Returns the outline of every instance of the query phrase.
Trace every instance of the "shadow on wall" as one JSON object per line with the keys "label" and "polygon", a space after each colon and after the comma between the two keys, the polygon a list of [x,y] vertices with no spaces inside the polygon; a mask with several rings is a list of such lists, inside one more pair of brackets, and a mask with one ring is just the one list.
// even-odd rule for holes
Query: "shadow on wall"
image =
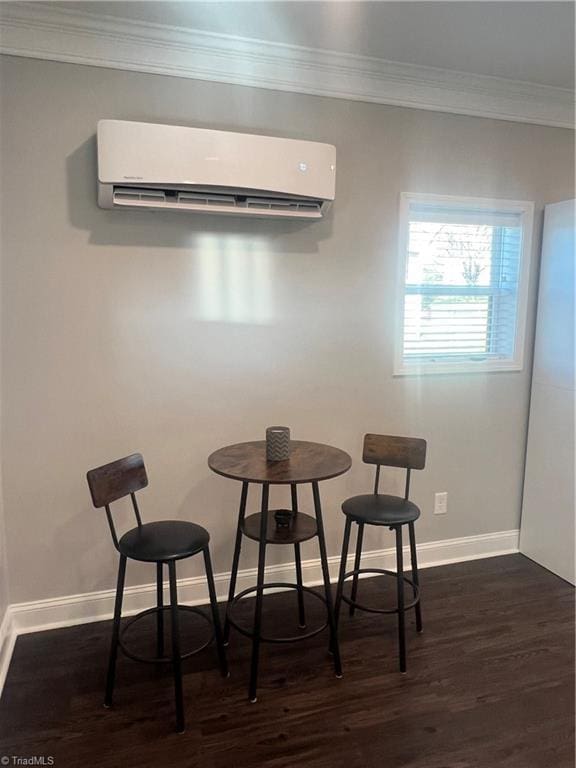
{"label": "shadow on wall", "polygon": [[310,254],[318,252],[318,243],[331,238],[333,221],[331,210],[324,219],[316,221],[249,219],[234,216],[198,215],[164,211],[118,211],[100,209],[97,204],[97,150],[96,137],[92,136],[67,157],[68,202],[70,221],[73,227],[90,232],[89,243],[100,245],[136,246],[150,248],[193,248],[200,244],[197,239],[212,235],[220,239],[230,236],[248,241],[253,238],[266,239],[268,249],[273,252]]}

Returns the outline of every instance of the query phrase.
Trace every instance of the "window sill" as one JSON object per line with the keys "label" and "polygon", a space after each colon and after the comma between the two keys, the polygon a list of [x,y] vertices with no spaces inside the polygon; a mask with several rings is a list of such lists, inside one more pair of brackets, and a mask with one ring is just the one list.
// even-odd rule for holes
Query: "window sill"
{"label": "window sill", "polygon": [[393,377],[420,376],[450,374],[471,374],[488,373],[511,372],[520,372],[524,369],[522,364],[514,361],[503,361],[499,363],[495,361],[483,361],[476,363],[468,361],[456,363],[413,363],[406,365],[399,365],[394,368]]}

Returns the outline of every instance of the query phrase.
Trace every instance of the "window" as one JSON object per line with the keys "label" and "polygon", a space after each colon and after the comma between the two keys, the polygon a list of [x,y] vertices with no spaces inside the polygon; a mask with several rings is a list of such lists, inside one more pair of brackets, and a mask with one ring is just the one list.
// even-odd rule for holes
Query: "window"
{"label": "window", "polygon": [[396,339],[395,374],[515,370],[522,368],[527,285],[533,213],[533,203],[427,195],[402,194],[400,229],[400,283]]}

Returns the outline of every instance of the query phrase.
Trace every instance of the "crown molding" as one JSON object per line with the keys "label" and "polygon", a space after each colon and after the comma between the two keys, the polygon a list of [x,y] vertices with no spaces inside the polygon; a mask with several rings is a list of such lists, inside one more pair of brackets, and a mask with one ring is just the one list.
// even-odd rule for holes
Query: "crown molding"
{"label": "crown molding", "polygon": [[0,53],[11,55],[117,69],[151,73],[338,98],[567,128],[574,128],[574,94],[570,90],[493,77],[392,62],[381,59],[155,24],[51,6],[47,3],[25,4],[8,2],[0,5]]}

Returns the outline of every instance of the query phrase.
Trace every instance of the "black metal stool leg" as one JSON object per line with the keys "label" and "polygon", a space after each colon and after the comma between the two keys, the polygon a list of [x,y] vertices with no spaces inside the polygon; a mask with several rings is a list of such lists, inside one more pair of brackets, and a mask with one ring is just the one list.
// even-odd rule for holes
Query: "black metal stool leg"
{"label": "black metal stool leg", "polygon": [[[419,577],[417,561],[417,553],[416,546],[414,522],[409,522],[409,531],[411,555],[412,573],[412,579],[415,587],[414,592],[415,597],[419,587]],[[415,606],[416,626],[418,632],[422,632],[423,628],[422,621],[420,600],[419,599]]]}
{"label": "black metal stool leg", "polygon": [[298,622],[299,628],[303,629],[306,628],[305,610],[304,603],[304,593],[302,589],[303,583],[301,557],[300,544],[296,543],[294,546],[295,556],[296,578],[298,588],[297,592],[298,606]]}
{"label": "black metal stool leg", "polygon": [[157,562],[157,605],[158,609],[157,616],[157,654],[158,658],[162,658],[164,655],[164,625],[163,596],[163,562]]}
{"label": "black metal stool leg", "polygon": [[206,575],[209,592],[211,610],[214,628],[215,639],[222,677],[227,677],[229,673],[222,635],[214,582],[213,571],[208,546],[203,551]]}
{"label": "black metal stool leg", "polygon": [[224,645],[228,645],[230,630],[230,625],[228,617],[228,610],[231,606],[234,598],[241,550],[242,534],[242,526],[245,515],[248,491],[249,484],[244,481],[242,488],[236,537],[232,568],[230,580],[229,590],[225,620],[223,638]]}
{"label": "black metal stool leg", "polygon": [[183,695],[181,662],[178,607],[177,593],[176,572],[175,561],[168,562],[170,590],[172,645],[172,658],[175,693],[176,715],[176,732],[183,733],[185,729],[183,701]]}
{"label": "black metal stool leg", "polygon": [[[358,570],[360,567],[362,548],[364,528],[364,523],[358,523],[356,550],[354,565],[354,570]],[[359,574],[355,574],[353,578],[351,594],[351,600],[356,601]],[[349,605],[349,615],[353,616],[355,612],[355,605]]]}
{"label": "black metal stool leg", "polygon": [[336,629],[338,629],[340,609],[341,607],[342,597],[348,552],[352,521],[347,515],[346,518],[345,529],[344,533],[337,588],[334,613]]}
{"label": "black metal stool leg", "polygon": [[110,651],[104,705],[109,708],[112,704],[112,701],[115,677],[115,672],[118,648],[118,644],[123,596],[127,558],[123,555],[120,556],[116,593],[112,635]]}
{"label": "black metal stool leg", "polygon": [[[294,546],[295,556],[296,582],[298,586],[297,592],[298,608],[298,624],[301,629],[306,628],[306,624],[304,602],[304,593],[302,589],[303,584],[301,558],[300,543],[296,542]],[[291,493],[292,511],[296,516],[298,512],[297,484],[291,484]]]}
{"label": "black metal stool leg", "polygon": [[312,483],[317,530],[325,591],[327,615],[330,632],[330,642],[329,647],[333,654],[334,666],[336,676],[341,678],[342,672],[341,661],[332,598],[331,588],[323,523],[321,506],[318,482]]}
{"label": "black metal stool leg", "polygon": [[262,612],[265,563],[268,508],[269,488],[269,484],[263,484],[262,489],[261,512],[259,539],[259,551],[257,580],[256,603],[253,628],[251,668],[249,690],[249,698],[252,703],[257,702],[257,685]]}
{"label": "black metal stool leg", "polygon": [[402,526],[398,525],[395,529],[396,533],[397,578],[397,597],[398,619],[398,630],[399,650],[400,670],[403,674],[406,670],[405,630],[404,598],[403,561],[402,532]]}

